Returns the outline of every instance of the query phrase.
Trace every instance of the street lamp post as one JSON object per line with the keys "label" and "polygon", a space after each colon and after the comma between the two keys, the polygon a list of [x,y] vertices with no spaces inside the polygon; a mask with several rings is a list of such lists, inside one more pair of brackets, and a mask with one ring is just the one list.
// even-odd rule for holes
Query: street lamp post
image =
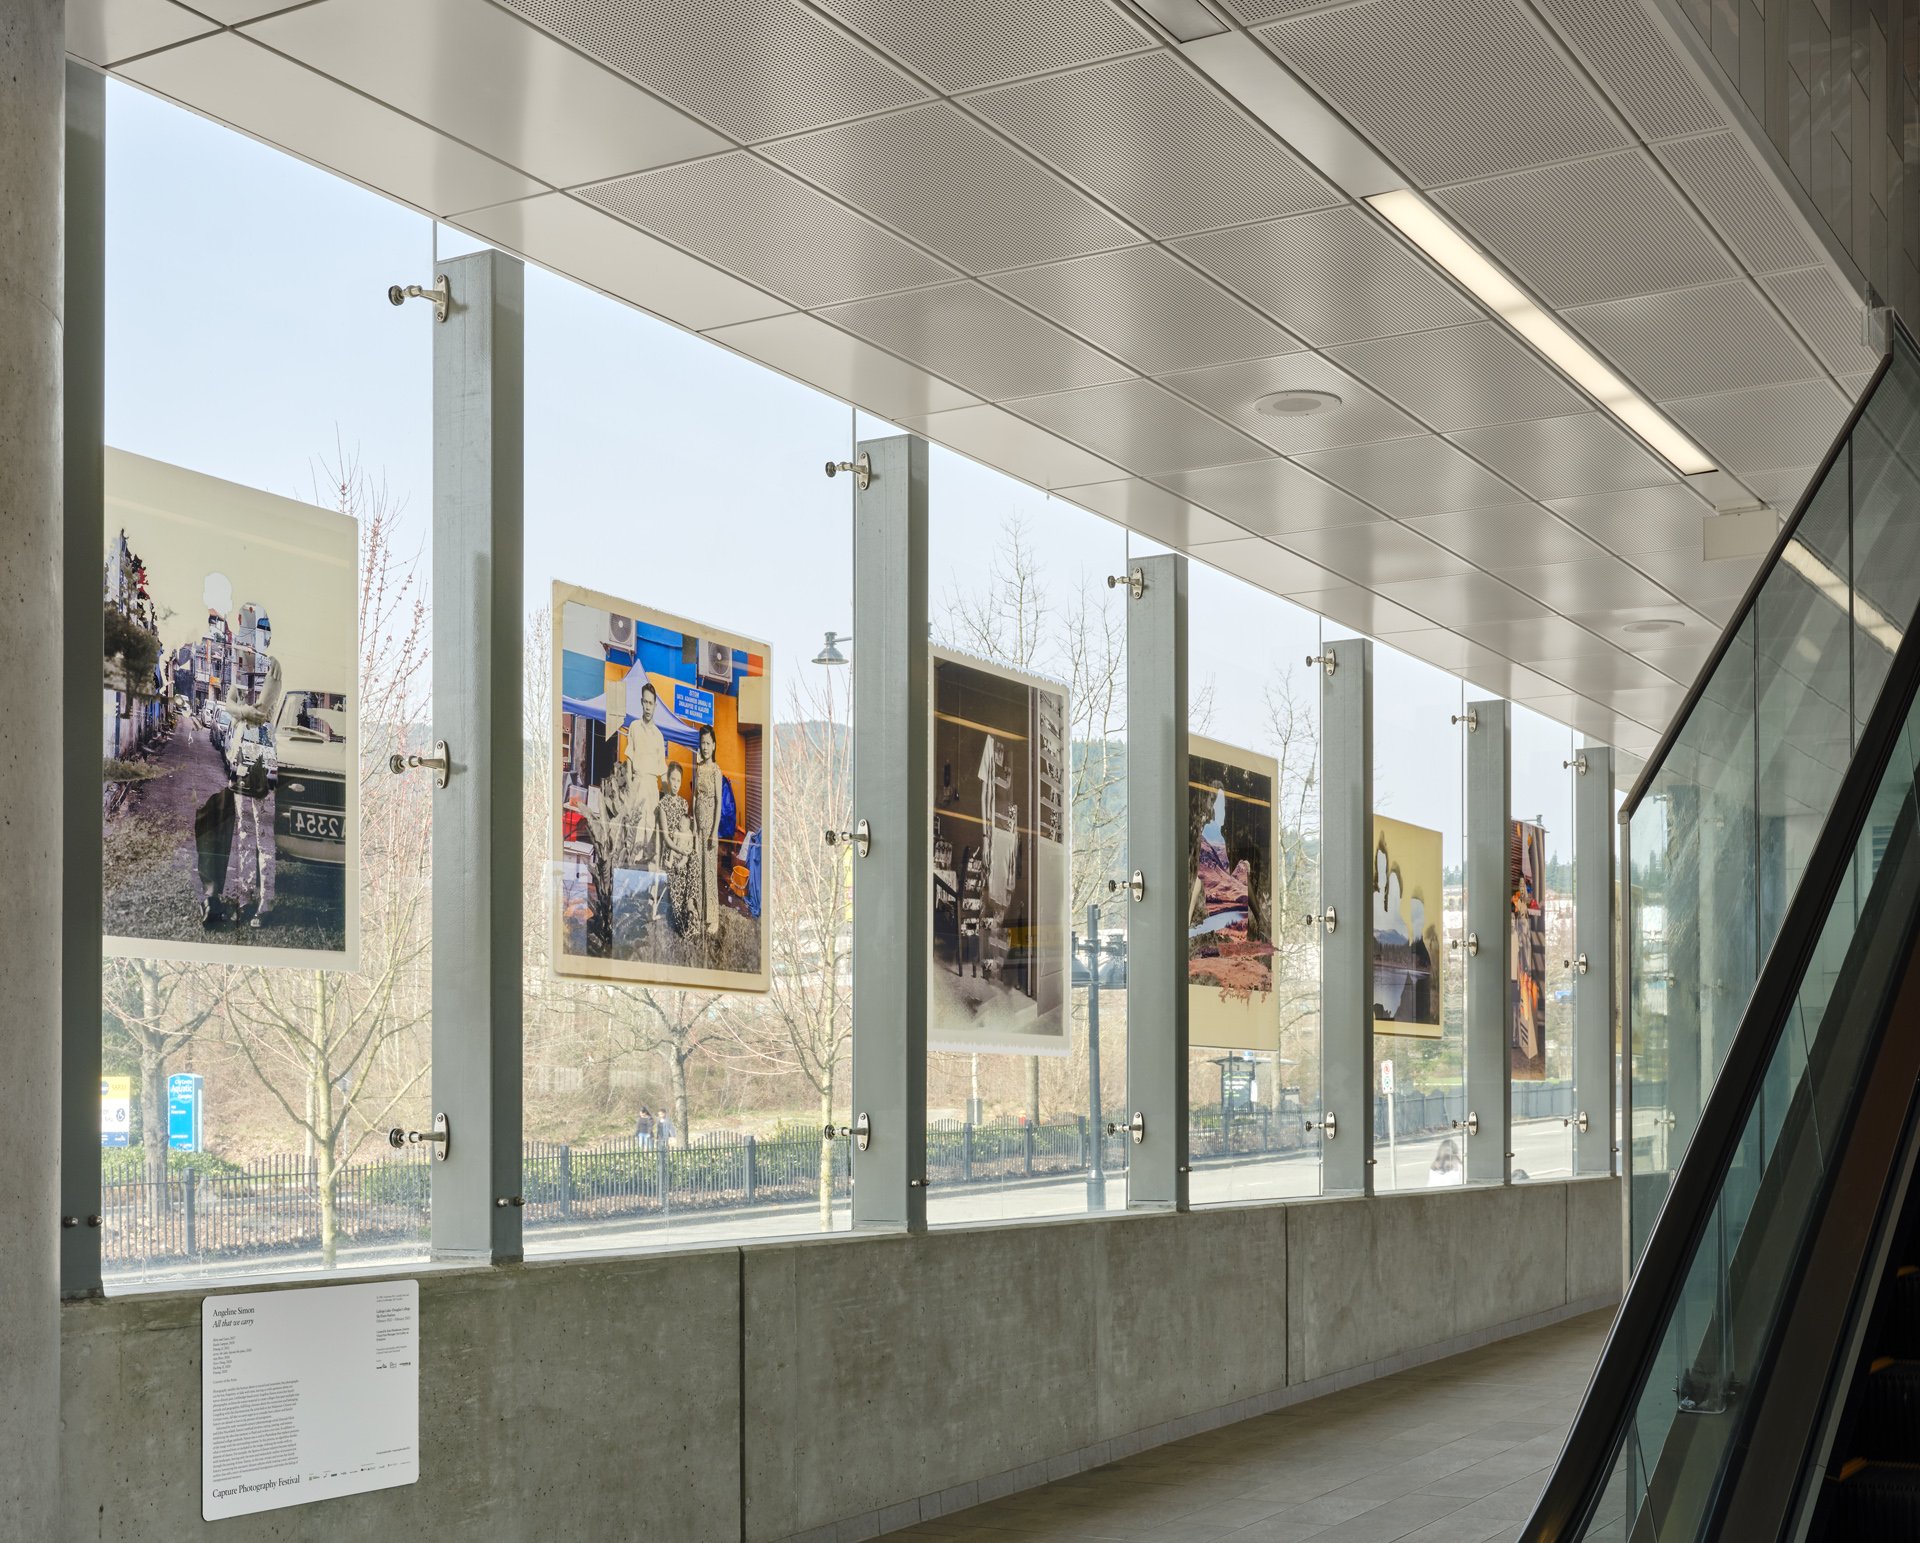
{"label": "street lamp post", "polygon": [[1091,1159],[1088,1175],[1088,1211],[1104,1211],[1106,1207],[1106,1183],[1104,1171],[1104,1143],[1105,1133],[1102,1103],[1100,1060],[1100,965],[1102,950],[1099,926],[1100,914],[1098,904],[1089,904],[1085,945],[1088,962],[1088,1045]]}

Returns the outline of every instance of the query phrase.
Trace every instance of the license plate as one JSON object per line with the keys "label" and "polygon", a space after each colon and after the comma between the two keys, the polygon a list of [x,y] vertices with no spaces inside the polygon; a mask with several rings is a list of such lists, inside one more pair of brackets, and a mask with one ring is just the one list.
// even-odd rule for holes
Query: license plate
{"label": "license plate", "polygon": [[344,841],[344,817],[341,813],[298,808],[289,811],[289,835],[332,841]]}

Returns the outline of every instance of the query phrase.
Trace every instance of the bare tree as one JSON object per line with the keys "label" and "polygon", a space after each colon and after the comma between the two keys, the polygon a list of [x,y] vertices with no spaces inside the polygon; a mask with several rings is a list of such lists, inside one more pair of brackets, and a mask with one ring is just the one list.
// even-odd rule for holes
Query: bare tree
{"label": "bare tree", "polygon": [[1280,1056],[1294,1061],[1303,1088],[1319,1086],[1320,929],[1303,924],[1303,917],[1320,912],[1320,851],[1318,806],[1319,726],[1311,698],[1299,686],[1289,665],[1264,688],[1267,747],[1277,761],[1278,838],[1273,979],[1279,1014]]}
{"label": "bare tree", "polygon": [[223,1006],[225,975],[198,965],[165,963],[154,959],[106,959],[103,984],[106,1027],[125,1035],[137,1056],[144,1163],[147,1183],[158,1186],[166,1181],[168,1156],[167,1081],[170,1060],[204,1029]]}
{"label": "bare tree", "polygon": [[430,1039],[421,1029],[429,1016],[430,792],[426,778],[394,778],[386,768],[389,753],[420,746],[426,734],[430,629],[417,549],[403,552],[397,541],[401,505],[345,451],[323,470],[335,508],[358,521],[360,533],[359,636],[359,970],[355,973],[241,968],[227,997],[226,1021],[251,1070],[310,1145],[320,1198],[323,1265],[336,1262],[340,1168],[430,1072]]}
{"label": "bare tree", "polygon": [[[814,1093],[823,1130],[833,1122],[838,1079],[852,1041],[851,853],[847,847],[820,839],[823,826],[842,827],[851,799],[851,756],[831,674],[822,684],[792,687],[788,717],[772,757],[771,800],[777,838],[772,845],[772,891],[780,902],[767,910],[772,985],[765,998],[730,997],[721,1016],[730,1043],[722,1055],[755,1075],[801,1079]],[[831,1227],[834,1146],[823,1136],[819,1157],[817,1197],[821,1230]]]}
{"label": "bare tree", "polygon": [[[970,591],[953,586],[945,594],[936,628],[944,640],[957,649],[1005,667],[1063,682],[1068,690],[1072,828],[1070,916],[1078,917],[1105,896],[1107,879],[1118,870],[1125,841],[1126,616],[1120,599],[1097,576],[1084,572],[1071,579],[1066,601],[1057,601],[1044,578],[1024,520],[1012,514],[1005,519],[984,586]],[[1029,1118],[1037,1125],[1040,1114],[1041,1065],[1039,1057],[1028,1057],[1026,1099]]]}

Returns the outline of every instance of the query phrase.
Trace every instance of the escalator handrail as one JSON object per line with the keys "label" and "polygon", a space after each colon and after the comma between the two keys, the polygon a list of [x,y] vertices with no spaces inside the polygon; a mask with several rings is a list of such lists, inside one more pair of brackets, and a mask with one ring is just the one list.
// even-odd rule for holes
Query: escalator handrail
{"label": "escalator handrail", "polygon": [[1653,1225],[1559,1459],[1521,1538],[1521,1543],[1552,1543],[1569,1537],[1590,1518],[1610,1477],[1619,1443],[1657,1353],[1695,1253],[1704,1237],[1781,1035],[1794,1015],[1800,986],[1855,853],[1858,837],[1898,746],[1920,685],[1920,616],[1911,618],[1851,762],[1842,778],[1805,870],[1769,952],[1731,1045]]}
{"label": "escalator handrail", "polygon": [[[1894,353],[1890,346],[1882,355],[1872,375],[1824,457],[1807,484],[1725,627],[1718,636],[1703,668],[1697,673],[1678,711],[1672,716],[1625,798],[1620,816],[1624,820],[1635,814],[1691,718],[1733,642],[1756,605],[1760,593],[1839,456],[1847,446],[1867,406],[1890,367]],[[1892,325],[1906,331],[1895,317]]]}

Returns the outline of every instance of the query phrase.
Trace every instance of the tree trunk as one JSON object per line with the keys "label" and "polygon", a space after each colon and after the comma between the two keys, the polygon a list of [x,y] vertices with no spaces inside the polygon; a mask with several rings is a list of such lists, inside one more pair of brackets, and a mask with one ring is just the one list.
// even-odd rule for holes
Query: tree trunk
{"label": "tree trunk", "polygon": [[[830,1231],[832,1226],[833,1171],[836,1154],[834,1142],[829,1135],[822,1135],[818,1181],[819,1225],[821,1231]],[[831,1128],[833,1119],[832,1083],[829,1079],[820,1089],[820,1112],[823,1131]]]}
{"label": "tree trunk", "polygon": [[690,1054],[682,1042],[670,1041],[665,1048],[669,1069],[671,1097],[674,1111],[674,1126],[677,1137],[683,1145],[690,1144],[691,1136],[687,1065]]}
{"label": "tree trunk", "polygon": [[156,1198],[167,1177],[167,1134],[166,1059],[153,1034],[141,1031],[137,1036],[139,1048],[140,1101],[145,1178]]}
{"label": "tree trunk", "polygon": [[314,1178],[317,1189],[322,1267],[330,1271],[336,1266],[338,1233],[336,1143],[333,1115],[333,1089],[327,1060],[324,1054],[317,1052],[310,1058],[310,1087],[315,1115],[314,1130],[318,1138],[314,1143]]}

